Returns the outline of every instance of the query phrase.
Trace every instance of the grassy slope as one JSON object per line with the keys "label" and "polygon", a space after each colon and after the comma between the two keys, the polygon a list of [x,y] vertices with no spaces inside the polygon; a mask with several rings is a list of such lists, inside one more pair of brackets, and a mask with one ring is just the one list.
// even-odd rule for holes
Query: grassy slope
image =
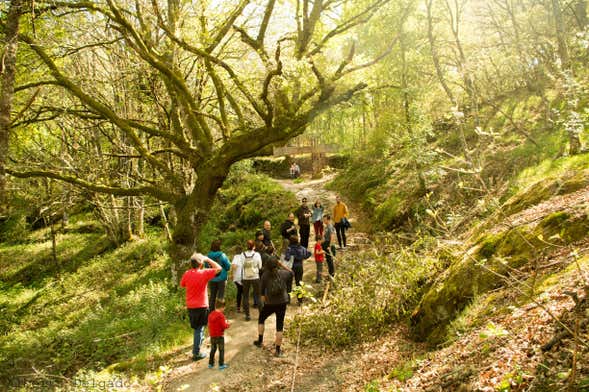
{"label": "grassy slope", "polygon": [[[169,264],[164,237],[160,229],[151,228],[145,239],[130,242],[114,249],[102,233],[90,230],[99,227],[90,216],[79,215],[71,218],[67,233],[58,235],[58,266],[53,262],[48,229],[31,233],[19,244],[0,244],[0,386],[18,386],[28,382],[26,389],[35,390],[48,383],[71,385],[73,378],[89,378],[108,382],[118,374],[127,383],[136,382],[136,388],[157,382],[160,374],[159,368],[174,351],[181,350],[191,343],[191,332],[184,317],[183,290],[176,291],[169,282]],[[224,248],[228,249],[252,237],[256,228],[260,228],[265,218],[275,223],[275,235],[278,236],[277,226],[296,203],[295,198],[266,177],[255,175],[245,169],[245,176],[229,179],[213,209],[216,213],[202,235],[201,242],[204,251],[212,238],[223,237]]]}

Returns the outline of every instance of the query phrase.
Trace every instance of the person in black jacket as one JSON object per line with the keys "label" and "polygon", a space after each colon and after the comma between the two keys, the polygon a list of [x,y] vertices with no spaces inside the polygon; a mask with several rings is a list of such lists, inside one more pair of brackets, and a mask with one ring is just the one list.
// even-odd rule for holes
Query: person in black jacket
{"label": "person in black jacket", "polygon": [[293,271],[278,260],[277,256],[271,256],[268,261],[266,270],[262,276],[261,281],[261,290],[264,306],[259,315],[258,324],[258,339],[254,341],[254,345],[261,347],[263,342],[264,326],[265,321],[271,314],[276,314],[275,355],[280,357],[281,349],[282,334],[287,305],[289,301],[288,288],[291,284],[293,276]]}
{"label": "person in black jacket", "polygon": [[[296,286],[300,286],[302,281],[303,273],[303,261],[313,255],[307,249],[300,245],[298,236],[291,236],[289,240],[290,244],[286,251],[285,258],[287,262],[292,258],[293,262],[292,269],[294,273],[295,281]],[[299,305],[303,304],[302,303],[302,296],[297,298]]]}
{"label": "person in black jacket", "polygon": [[308,248],[309,239],[310,231],[310,218],[312,214],[311,210],[307,204],[307,198],[303,198],[301,206],[294,212],[298,220],[299,229],[300,233],[300,243],[303,247]]}
{"label": "person in black jacket", "polygon": [[282,223],[280,230],[283,241],[282,244],[282,255],[285,255],[287,249],[289,245],[289,238],[294,235],[297,235],[296,227],[294,223],[295,217],[293,213],[289,213],[288,217],[286,221]]}

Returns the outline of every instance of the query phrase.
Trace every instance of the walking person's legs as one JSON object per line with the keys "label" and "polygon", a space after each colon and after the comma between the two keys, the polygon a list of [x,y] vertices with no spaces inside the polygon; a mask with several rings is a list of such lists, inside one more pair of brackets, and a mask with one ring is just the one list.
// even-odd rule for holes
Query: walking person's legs
{"label": "walking person's legs", "polygon": [[300,243],[304,248],[308,248],[309,237],[310,233],[310,225],[300,225]]}
{"label": "walking person's legs", "polygon": [[210,281],[208,282],[209,294],[209,311],[211,311],[215,310],[215,300],[217,297],[219,288],[218,284],[219,282]]}
{"label": "walking person's legs", "polygon": [[341,233],[343,226],[341,223],[335,223],[336,235],[337,235],[338,245],[341,249],[342,246],[342,238]]}
{"label": "walking person's legs", "polygon": [[242,307],[245,314],[245,317],[246,321],[250,321],[249,297],[250,289],[251,285],[251,281],[247,280],[242,280],[243,286],[243,305]]}
{"label": "walking person's legs", "polygon": [[316,262],[316,269],[317,267],[316,276],[316,283],[321,283],[322,279],[323,263],[321,262]]}
{"label": "walking person's legs", "polygon": [[335,272],[332,249],[331,245],[329,241],[326,241],[322,243],[322,249],[324,250],[325,254],[325,259],[327,263],[329,275],[333,277]]}
{"label": "walking person's legs", "polygon": [[193,330],[193,339],[192,360],[199,360],[205,358],[207,354],[205,354],[200,351],[200,347],[203,341],[204,337],[204,328],[207,322],[208,308],[188,308],[188,314],[190,321],[190,325]]}
{"label": "walking person's legs", "polygon": [[217,345],[219,349],[219,367],[222,368],[226,366],[224,360],[224,337],[215,338],[219,341],[217,341]]}
{"label": "walking person's legs", "polygon": [[280,357],[281,351],[281,345],[283,333],[285,315],[286,311],[287,304],[282,304],[276,306],[274,310],[276,317],[276,325],[275,348],[275,355]]}
{"label": "walking person's legs", "polygon": [[261,283],[259,279],[255,279],[257,280],[252,281],[253,294],[254,298],[257,298],[258,310],[262,309],[263,305],[261,298],[260,292],[261,288],[260,283]]}
{"label": "walking person's legs", "polygon": [[214,359],[218,344],[218,338],[212,337],[211,337],[211,349],[209,357],[209,368],[212,368],[214,365]]}
{"label": "walking person's legs", "polygon": [[193,349],[192,353],[193,355],[193,359],[201,359],[205,357],[200,353],[200,347],[202,343],[204,336],[204,326],[200,326],[196,328],[194,328],[193,345]]}
{"label": "walking person's legs", "polygon": [[323,236],[323,222],[320,220],[314,222],[314,228],[315,236]]}
{"label": "walking person's legs", "polygon": [[265,305],[267,306],[263,307],[259,314],[258,321],[258,339],[253,342],[255,343],[252,343],[258,347],[261,347],[263,342],[264,328],[264,324],[266,319],[273,313],[272,306],[270,305]]}
{"label": "walking person's legs", "polygon": [[[295,281],[296,286],[301,286],[301,282],[303,277],[303,268],[302,263],[298,263],[295,265],[293,265],[292,269],[294,273]],[[299,304],[302,304],[302,298],[297,295],[297,300]]]}
{"label": "walking person's legs", "polygon": [[235,282],[234,283],[236,287],[236,311],[239,313],[241,311],[241,307],[243,290],[243,286],[241,283]]}

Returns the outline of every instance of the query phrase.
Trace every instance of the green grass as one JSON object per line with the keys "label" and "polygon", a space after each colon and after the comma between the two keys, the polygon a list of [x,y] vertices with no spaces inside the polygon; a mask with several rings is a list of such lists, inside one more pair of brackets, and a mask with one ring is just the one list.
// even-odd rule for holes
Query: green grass
{"label": "green grass", "polygon": [[202,231],[199,241],[199,247],[204,250],[208,250],[213,239],[221,238],[223,242],[223,250],[227,252],[237,245],[245,246],[246,240],[253,239],[256,231],[262,229],[264,220],[269,220],[272,224],[272,237],[276,245],[280,237],[279,230],[280,225],[286,218],[289,212],[294,211],[299,205],[293,193],[285,191],[280,185],[267,176],[247,172],[239,176],[235,174],[227,180],[211,210],[211,216],[209,221]]}
{"label": "green grass", "polygon": [[[57,235],[57,263],[53,258],[50,229],[46,228],[30,232],[26,226],[14,228],[14,242],[0,244],[0,387],[30,382],[24,390],[44,389],[43,380],[50,379],[59,383],[76,378],[89,378],[108,381],[116,374],[128,381],[135,377],[145,377],[138,382],[145,384],[156,383],[161,365],[191,344],[192,331],[185,317],[184,290],[177,290],[170,280],[170,260],[166,253],[167,243],[161,230],[148,226],[145,238],[114,247],[106,237],[90,212],[71,216],[67,230]],[[207,251],[213,238],[223,238],[225,251],[230,255],[229,248],[252,238],[265,219],[270,219],[274,226],[274,238],[279,238],[278,227],[288,213],[298,205],[293,194],[285,191],[268,177],[254,174],[243,164],[228,179],[212,209],[211,220],[201,233],[200,244]],[[228,285],[226,296],[230,299],[235,297],[233,285]]]}
{"label": "green grass", "polygon": [[589,168],[589,153],[586,153],[578,155],[560,158],[555,160],[551,159],[545,159],[535,166],[529,167],[521,171],[516,178],[514,182],[514,186],[520,189],[523,189],[530,185],[548,178],[555,178],[562,177],[563,174],[570,171],[577,171]]}
{"label": "green grass", "polygon": [[164,239],[160,236],[150,236],[144,240],[128,243],[115,249],[101,247],[103,236],[95,234],[66,234],[58,239],[58,256],[62,267],[59,274],[51,274],[43,270],[50,247],[50,241],[0,247],[0,269],[3,279],[0,288],[0,306],[3,316],[0,322],[0,383],[7,384],[17,374],[28,374],[34,368],[51,375],[71,377],[81,369],[100,369],[111,363],[127,360],[134,357],[145,359],[136,370],[156,365],[145,360],[156,356],[164,349],[186,343],[191,331],[181,316],[184,314],[182,292],[171,288],[168,279],[168,258],[164,252]]}

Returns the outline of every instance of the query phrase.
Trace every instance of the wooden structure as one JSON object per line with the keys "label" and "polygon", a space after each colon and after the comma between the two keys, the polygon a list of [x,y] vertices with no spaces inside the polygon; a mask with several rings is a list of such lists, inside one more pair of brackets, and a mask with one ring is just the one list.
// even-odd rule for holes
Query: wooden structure
{"label": "wooden structure", "polygon": [[325,154],[330,153],[337,153],[339,150],[339,146],[335,144],[318,144],[311,146],[294,146],[274,147],[273,151],[273,155],[277,157],[282,156],[290,156],[302,154],[311,154],[312,166],[312,177],[317,178],[321,177],[321,171],[325,165]]}

